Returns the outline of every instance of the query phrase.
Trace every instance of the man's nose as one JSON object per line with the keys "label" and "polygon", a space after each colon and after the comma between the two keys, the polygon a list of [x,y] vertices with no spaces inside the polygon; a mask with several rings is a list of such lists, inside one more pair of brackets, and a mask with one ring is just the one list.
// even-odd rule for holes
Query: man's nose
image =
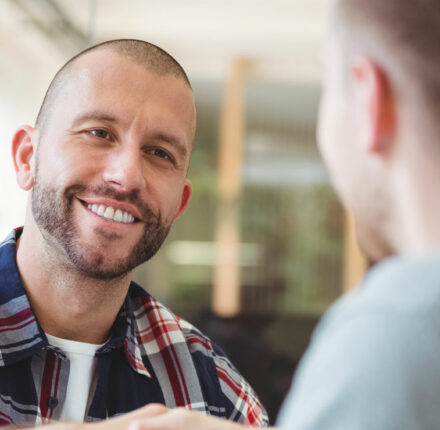
{"label": "man's nose", "polygon": [[134,145],[127,147],[120,147],[115,149],[107,155],[106,163],[103,174],[104,181],[112,186],[122,192],[127,192],[135,190],[141,190],[145,185],[145,180],[143,174],[143,169],[141,155],[138,148],[133,148]]}

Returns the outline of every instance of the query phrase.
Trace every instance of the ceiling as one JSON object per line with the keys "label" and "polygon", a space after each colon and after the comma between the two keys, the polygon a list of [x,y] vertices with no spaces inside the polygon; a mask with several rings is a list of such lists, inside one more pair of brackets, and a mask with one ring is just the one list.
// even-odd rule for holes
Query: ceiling
{"label": "ceiling", "polygon": [[218,105],[223,93],[223,86],[235,59],[248,58],[251,65],[247,72],[248,91],[248,118],[250,123],[276,127],[280,117],[286,117],[291,126],[314,123],[319,92],[319,75],[318,52],[325,28],[329,0],[74,0],[0,0],[0,97],[15,101],[26,121],[34,118],[51,78],[59,67],[74,54],[90,45],[113,38],[140,38],[159,45],[176,57],[186,70],[193,84],[199,109],[208,119],[218,117]]}
{"label": "ceiling", "polygon": [[157,44],[166,49],[180,61],[193,79],[204,78],[222,79],[227,73],[234,58],[244,57],[253,60],[251,75],[269,80],[296,81],[316,81],[318,77],[316,57],[325,26],[326,13],[329,0],[77,0],[0,0],[0,49],[7,55],[9,62],[19,61],[15,57],[26,53],[32,57],[37,56],[47,62],[49,68],[54,62],[59,63],[78,51],[90,45],[107,39],[128,37],[144,39]]}

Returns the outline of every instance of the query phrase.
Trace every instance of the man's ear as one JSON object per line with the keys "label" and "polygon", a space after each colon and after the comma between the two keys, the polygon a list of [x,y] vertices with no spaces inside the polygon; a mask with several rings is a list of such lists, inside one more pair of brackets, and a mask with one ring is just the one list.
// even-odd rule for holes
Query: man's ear
{"label": "man's ear", "polygon": [[184,187],[182,193],[180,205],[177,212],[176,213],[173,220],[174,221],[184,212],[188,205],[192,194],[192,184],[190,180],[186,178]]}
{"label": "man's ear", "polygon": [[388,151],[392,140],[390,139],[395,132],[395,105],[391,86],[388,78],[386,74],[375,62],[368,58],[364,57],[356,57],[351,64],[351,69],[353,77],[354,87],[353,93],[356,112],[358,116],[356,126],[359,130],[359,135],[363,146],[365,150],[371,153],[384,154]]}
{"label": "man's ear", "polygon": [[34,183],[34,166],[33,168],[37,139],[37,130],[30,126],[25,125],[19,128],[13,136],[12,145],[12,153],[15,171],[16,171],[17,183],[24,190],[30,190]]}

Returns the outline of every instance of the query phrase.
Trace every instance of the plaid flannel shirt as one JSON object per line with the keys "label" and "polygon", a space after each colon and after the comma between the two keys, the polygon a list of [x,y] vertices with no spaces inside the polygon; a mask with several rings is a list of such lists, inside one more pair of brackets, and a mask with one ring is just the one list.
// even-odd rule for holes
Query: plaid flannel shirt
{"label": "plaid flannel shirt", "polygon": [[[152,402],[162,403],[171,408],[180,406],[254,426],[266,426],[268,422],[267,415],[252,389],[225,356],[223,352],[191,324],[177,317],[133,282],[124,303],[114,323],[110,340],[96,352],[98,381],[85,421],[89,422],[98,421],[130,411]],[[17,228],[0,246],[0,425],[26,423],[31,424],[46,423],[59,419],[66,392],[69,375],[69,361],[62,351],[50,345],[32,310],[20,278],[15,260],[16,242],[22,230]]]}

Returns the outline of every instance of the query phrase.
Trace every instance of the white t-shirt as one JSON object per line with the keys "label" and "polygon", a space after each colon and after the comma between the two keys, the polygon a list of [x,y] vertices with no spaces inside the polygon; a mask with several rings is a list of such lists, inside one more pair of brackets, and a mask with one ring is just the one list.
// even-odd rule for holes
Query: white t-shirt
{"label": "white t-shirt", "polygon": [[61,414],[60,420],[67,422],[84,422],[84,418],[96,387],[97,379],[97,358],[95,358],[95,353],[102,345],[93,344],[67,340],[46,334],[50,344],[62,350],[66,355],[70,362],[70,369],[65,400]]}

